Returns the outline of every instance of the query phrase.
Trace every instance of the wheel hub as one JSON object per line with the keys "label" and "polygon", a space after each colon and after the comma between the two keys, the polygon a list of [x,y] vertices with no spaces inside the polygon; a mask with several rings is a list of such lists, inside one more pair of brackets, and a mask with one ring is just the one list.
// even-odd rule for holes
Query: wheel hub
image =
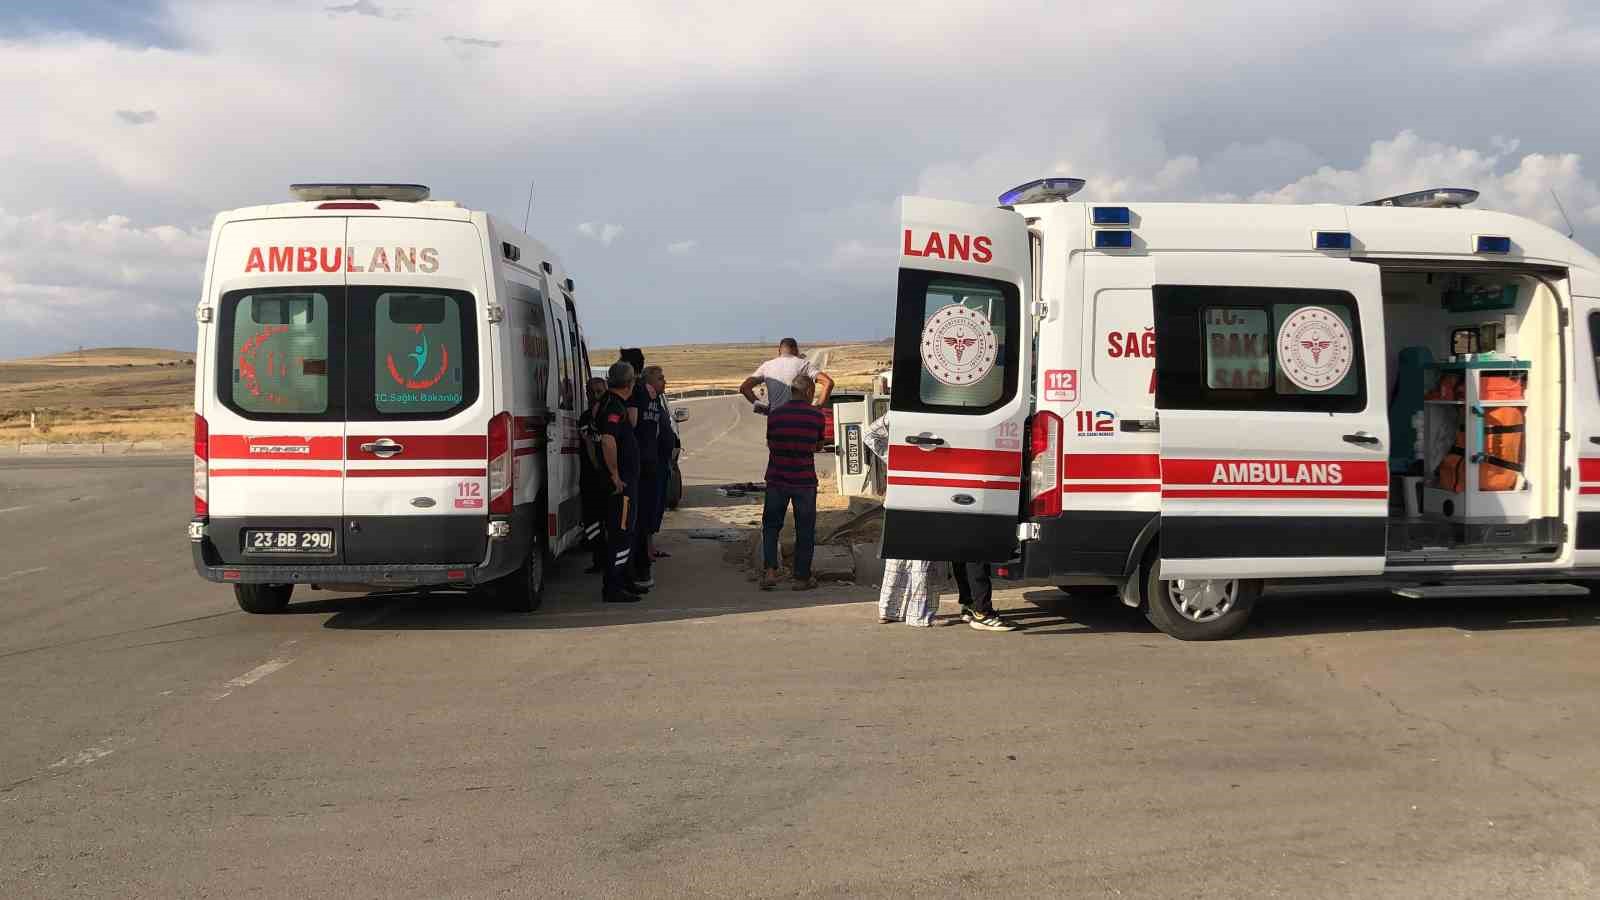
{"label": "wheel hub", "polygon": [[1232,610],[1238,598],[1238,581],[1234,579],[1177,579],[1167,583],[1171,605],[1184,618],[1197,623],[1213,621]]}

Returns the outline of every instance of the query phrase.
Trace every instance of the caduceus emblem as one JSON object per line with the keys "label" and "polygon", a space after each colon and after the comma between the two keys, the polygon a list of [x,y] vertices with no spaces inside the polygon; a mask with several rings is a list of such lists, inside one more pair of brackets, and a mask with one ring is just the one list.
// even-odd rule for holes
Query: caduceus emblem
{"label": "caduceus emblem", "polygon": [[1300,344],[1311,352],[1313,363],[1320,363],[1320,353],[1330,347],[1332,343],[1330,340],[1323,340],[1319,341],[1311,340],[1303,340]]}
{"label": "caduceus emblem", "polygon": [[956,362],[960,362],[966,349],[977,343],[977,339],[972,337],[944,337],[945,344],[954,350]]}

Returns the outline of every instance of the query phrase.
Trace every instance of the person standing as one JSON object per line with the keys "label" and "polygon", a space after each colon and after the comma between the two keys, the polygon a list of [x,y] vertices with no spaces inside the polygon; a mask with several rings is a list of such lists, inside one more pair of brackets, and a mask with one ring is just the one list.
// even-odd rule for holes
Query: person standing
{"label": "person standing", "polygon": [[607,556],[602,599],[606,602],[636,602],[641,599],[640,592],[629,578],[634,529],[637,518],[637,491],[639,476],[639,451],[635,430],[628,418],[627,398],[632,394],[636,379],[631,364],[619,360],[607,370],[607,391],[597,415],[603,462],[609,482],[606,513]]}
{"label": "person standing", "polygon": [[[814,384],[820,387],[820,395],[816,400],[817,405],[825,405],[834,385],[833,379],[800,353],[796,339],[785,337],[780,342],[777,356],[765,362],[741,384],[740,393],[747,399],[758,414],[764,414],[783,405],[789,400],[791,385],[797,376],[804,375]],[[755,387],[765,385],[766,399],[764,404],[755,396]]]}
{"label": "person standing", "polygon": [[604,527],[607,501],[611,488],[601,453],[601,441],[596,419],[607,392],[607,382],[605,378],[594,377],[587,384],[587,404],[577,423],[581,443],[580,462],[580,485],[581,513],[585,542],[592,555],[592,565],[585,573],[592,574],[604,573],[606,567],[606,540]]}
{"label": "person standing", "polygon": [[951,573],[957,589],[962,621],[967,622],[971,628],[982,631],[1008,632],[1017,630],[1017,626],[996,615],[992,603],[992,576],[990,562],[973,563],[951,562]]}
{"label": "person standing", "polygon": [[658,430],[659,438],[658,463],[660,470],[658,503],[654,510],[655,514],[646,548],[650,560],[665,558],[671,555],[655,547],[655,537],[661,530],[667,505],[670,484],[681,447],[677,428],[666,400],[667,382],[663,370],[658,366],[654,366],[656,377],[652,383],[660,418]]}
{"label": "person standing", "polygon": [[766,471],[765,501],[762,518],[764,571],[761,583],[762,590],[770,590],[777,586],[780,564],[779,537],[788,508],[792,503],[795,519],[794,590],[805,590],[815,587],[817,582],[810,570],[814,553],[817,489],[814,455],[823,442],[824,415],[812,402],[815,386],[810,376],[799,374],[791,381],[788,401],[769,410],[767,426],[769,461]]}
{"label": "person standing", "polygon": [[650,553],[650,536],[660,523],[660,505],[664,498],[664,474],[660,456],[663,407],[658,398],[658,387],[665,382],[660,366],[646,366],[643,375],[636,384],[628,403],[629,410],[634,414],[636,440],[639,447],[638,518],[631,558],[635,584],[647,588],[655,586],[652,572],[653,562]]}
{"label": "person standing", "polygon": [[[919,627],[932,627],[938,609],[938,596],[932,589],[930,577],[931,565],[930,561],[885,558],[879,600],[879,624],[902,622]],[[887,462],[889,436],[888,415],[884,414],[864,428],[864,440],[869,451],[881,461]]]}

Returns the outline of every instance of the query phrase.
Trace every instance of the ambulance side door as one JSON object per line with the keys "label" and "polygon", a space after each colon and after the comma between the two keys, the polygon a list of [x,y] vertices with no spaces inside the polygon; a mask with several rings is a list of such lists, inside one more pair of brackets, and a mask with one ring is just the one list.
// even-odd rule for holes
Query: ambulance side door
{"label": "ambulance side door", "polygon": [[1570,428],[1577,438],[1578,469],[1577,474],[1577,518],[1574,568],[1600,568],[1600,376],[1600,297],[1573,296],[1572,305],[1575,327],[1572,331],[1576,348],[1574,367],[1576,377],[1574,411],[1575,427]]}
{"label": "ambulance side door", "polygon": [[1030,252],[1026,222],[1015,211],[919,198],[903,198],[889,437],[883,556],[890,558],[961,561],[1002,561],[1014,557],[1021,501],[1023,452],[1029,408],[1032,346]]}
{"label": "ambulance side door", "polygon": [[1156,334],[1157,405],[1161,440],[1161,575],[1165,578],[1281,578],[1380,574],[1384,567],[1387,539],[1389,459],[1381,284],[1378,267],[1345,259],[1186,254],[1156,259],[1153,294]]}

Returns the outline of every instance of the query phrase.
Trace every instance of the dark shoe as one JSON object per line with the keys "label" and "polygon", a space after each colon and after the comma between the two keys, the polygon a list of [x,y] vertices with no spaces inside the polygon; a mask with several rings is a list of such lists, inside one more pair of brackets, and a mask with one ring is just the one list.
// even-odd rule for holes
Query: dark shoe
{"label": "dark shoe", "polygon": [[806,591],[811,590],[817,587],[819,582],[816,576],[809,576],[805,578],[796,578],[792,586],[792,590],[797,591]]}
{"label": "dark shoe", "polygon": [[631,582],[625,586],[624,591],[643,596],[651,591],[651,586],[642,584],[635,582]]}
{"label": "dark shoe", "polygon": [[602,600],[607,603],[632,603],[641,601],[642,597],[637,593],[624,590],[617,592],[603,595]]}
{"label": "dark shoe", "polygon": [[642,576],[636,575],[633,580],[634,586],[641,588],[648,589],[652,588],[656,585],[653,577],[647,574]]}

